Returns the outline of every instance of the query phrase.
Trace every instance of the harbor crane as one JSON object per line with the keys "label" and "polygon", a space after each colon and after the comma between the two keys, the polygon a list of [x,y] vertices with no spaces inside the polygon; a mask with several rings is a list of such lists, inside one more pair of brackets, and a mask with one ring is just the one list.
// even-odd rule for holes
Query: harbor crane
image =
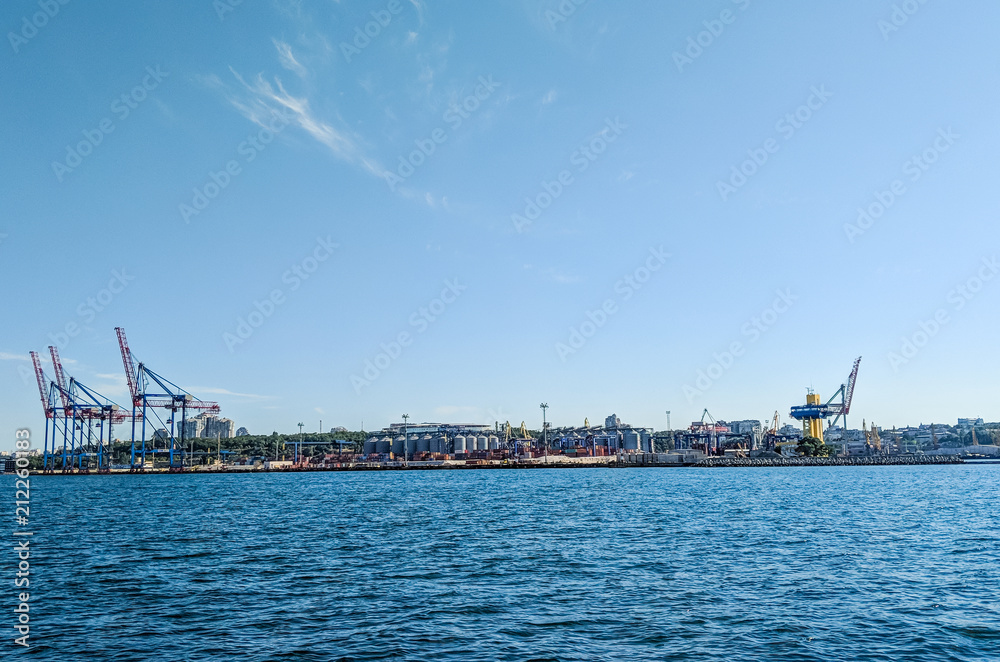
{"label": "harbor crane", "polygon": [[[175,449],[181,450],[184,448],[187,414],[192,410],[215,414],[219,413],[220,409],[218,402],[204,401],[196,398],[188,392],[150,369],[142,362],[137,362],[130,350],[124,329],[120,327],[115,327],[132,402],[133,419],[132,432],[131,461],[132,471],[146,466],[146,433],[145,424],[150,410],[155,415],[155,408],[163,409],[169,412],[169,438],[167,451],[171,470],[182,470],[183,464],[177,465],[174,460]],[[140,453],[143,464],[136,466],[135,420],[142,420]],[[175,418],[180,411],[180,439],[175,439]],[[150,452],[157,452],[154,445]]]}
{"label": "harbor crane", "polygon": [[31,351],[30,356],[33,366],[46,421],[44,441],[43,472],[48,474],[54,469],[49,466],[50,452],[49,448],[51,427],[51,449],[54,454],[57,431],[58,414],[61,410],[58,406],[59,396],[55,382],[48,379],[43,370],[38,352]]}
{"label": "harbor crane", "polygon": [[[115,402],[71,376],[67,383],[65,373],[57,349],[53,346],[48,347],[57,379],[59,394],[63,396],[64,410],[74,422],[71,437],[71,453],[75,454],[76,465],[79,472],[89,470],[83,466],[83,457],[88,455],[96,458],[98,472],[110,472],[111,455],[113,440],[113,426],[129,420],[133,415],[124,410]],[[72,456],[67,467],[66,448],[64,443],[63,471],[71,470],[73,466]],[[79,449],[76,448],[76,430],[80,430]],[[106,429],[107,437],[106,443],[103,436]],[[94,436],[96,422],[96,442]],[[86,441],[83,437],[86,430]]]}
{"label": "harbor crane", "polygon": [[706,449],[706,455],[711,451],[716,451],[718,446],[717,431],[717,423],[713,416],[709,412],[709,410],[705,407],[701,419],[701,425],[703,429],[705,426],[705,421],[706,417],[711,421],[711,425],[708,445]]}
{"label": "harbor crane", "polygon": [[[48,380],[42,368],[40,356],[35,352],[30,353],[46,418],[46,424],[43,463],[43,472],[48,473],[54,472],[58,421],[62,420],[62,470],[65,474],[75,469],[82,472],[90,471],[84,466],[83,457],[95,457],[97,470],[104,473],[110,469],[111,458],[110,451],[113,438],[113,424],[125,422],[130,416],[119,405],[72,377],[67,378],[56,348],[50,345],[49,350],[56,379]],[[50,435],[49,419],[52,420]],[[103,439],[107,429],[107,440]]]}
{"label": "harbor crane", "polygon": [[833,416],[829,426],[834,426],[843,416],[845,429],[847,424],[846,420],[850,410],[861,358],[859,356],[855,361],[851,372],[847,380],[826,403],[822,403],[819,394],[809,390],[805,404],[791,407],[790,416],[794,419],[802,421],[804,436],[816,438],[823,442],[823,421]]}

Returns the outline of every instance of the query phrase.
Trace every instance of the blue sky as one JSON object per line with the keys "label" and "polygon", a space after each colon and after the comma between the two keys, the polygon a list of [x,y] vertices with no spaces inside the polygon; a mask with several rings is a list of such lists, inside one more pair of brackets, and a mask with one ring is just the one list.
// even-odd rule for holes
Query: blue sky
{"label": "blue sky", "polygon": [[845,379],[855,356],[864,355],[852,414],[888,426],[975,416],[1000,420],[993,379],[1000,366],[995,343],[1000,324],[996,179],[998,80],[995,3],[766,3],[747,0],[688,3],[528,0],[505,2],[248,2],[49,4],[17,0],[0,8],[3,29],[0,260],[3,332],[0,342],[0,448],[13,447],[13,429],[28,425],[40,438],[43,418],[26,353],[58,342],[70,374],[125,405],[128,397],[113,327],[125,327],[135,356],[256,433],[334,426],[374,429],[400,419],[539,424],[541,400],[556,425],[599,421],[612,412],[635,425],[681,427],[707,409],[721,419],[784,417],[812,385],[825,399]]}

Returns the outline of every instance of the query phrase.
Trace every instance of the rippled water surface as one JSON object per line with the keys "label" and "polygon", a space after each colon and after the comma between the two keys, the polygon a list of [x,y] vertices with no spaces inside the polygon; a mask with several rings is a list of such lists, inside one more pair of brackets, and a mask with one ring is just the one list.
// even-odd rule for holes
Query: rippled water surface
{"label": "rippled water surface", "polygon": [[58,660],[768,660],[1000,660],[1000,466],[965,466],[736,469],[521,470],[189,476],[33,477],[32,649],[15,657]]}

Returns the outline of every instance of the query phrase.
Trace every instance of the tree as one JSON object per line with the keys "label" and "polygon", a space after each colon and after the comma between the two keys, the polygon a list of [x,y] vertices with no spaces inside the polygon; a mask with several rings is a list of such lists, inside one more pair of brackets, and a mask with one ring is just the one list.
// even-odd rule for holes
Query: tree
{"label": "tree", "polygon": [[816,437],[807,436],[802,439],[796,448],[797,453],[803,456],[812,457],[827,457],[831,455],[834,449]]}

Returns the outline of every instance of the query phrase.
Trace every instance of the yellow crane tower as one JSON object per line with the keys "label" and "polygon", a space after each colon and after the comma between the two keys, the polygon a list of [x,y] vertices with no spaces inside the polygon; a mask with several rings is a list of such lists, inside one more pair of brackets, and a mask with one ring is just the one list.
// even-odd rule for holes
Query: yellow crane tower
{"label": "yellow crane tower", "polygon": [[[806,404],[791,407],[790,417],[803,422],[803,435],[823,441],[823,421],[832,416],[833,420],[830,425],[835,425],[843,415],[846,424],[846,418],[850,410],[861,357],[857,357],[846,383],[842,384],[836,393],[826,403],[822,402],[819,394],[809,389],[806,398]],[[839,396],[840,402],[835,401]]]}

